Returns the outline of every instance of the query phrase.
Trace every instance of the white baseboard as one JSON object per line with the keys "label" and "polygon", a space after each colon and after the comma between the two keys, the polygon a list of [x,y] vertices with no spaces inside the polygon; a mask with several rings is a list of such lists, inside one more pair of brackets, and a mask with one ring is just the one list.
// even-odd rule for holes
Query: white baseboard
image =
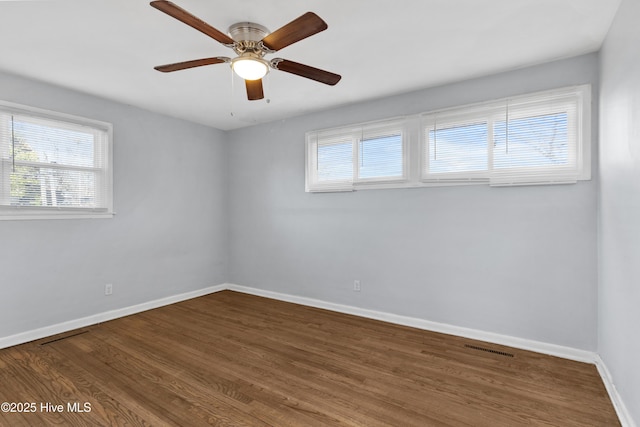
{"label": "white baseboard", "polygon": [[228,284],[228,289],[240,292],[294,303],[363,317],[441,333],[449,334],[463,337],[521,349],[588,363],[595,364],[598,355],[594,352],[504,335],[416,318],[371,310],[313,299],[232,284]]}
{"label": "white baseboard", "polygon": [[623,427],[637,427],[626,407],[614,384],[613,379],[606,365],[598,354],[595,364],[602,379],[620,421]]}
{"label": "white baseboard", "polygon": [[5,337],[0,337],[0,349],[24,343],[76,329],[126,316],[190,299],[224,290],[228,288],[228,284],[223,284],[150,301],[143,303],[114,310],[108,311],[85,317],[64,322],[49,326],[28,331]]}
{"label": "white baseboard", "polygon": [[573,360],[595,364],[599,358],[596,353],[572,348],[467,328],[411,317],[399,315],[330,302],[228,283],[224,283],[219,285],[155,300],[60,323],[0,338],[0,349],[20,344],[118,318],[225,290],[230,290],[313,307],[364,317],[441,333],[449,334],[537,352]]}

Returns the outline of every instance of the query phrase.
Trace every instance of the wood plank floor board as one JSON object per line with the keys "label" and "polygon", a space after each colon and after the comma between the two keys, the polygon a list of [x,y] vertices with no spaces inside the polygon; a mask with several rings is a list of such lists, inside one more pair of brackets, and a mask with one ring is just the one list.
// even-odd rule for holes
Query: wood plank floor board
{"label": "wood plank floor board", "polygon": [[[533,370],[522,370],[522,363],[517,363],[511,364],[500,356],[487,355],[489,358],[500,362],[500,369],[512,368],[512,372],[517,373],[522,377],[522,372],[531,374],[524,380],[534,380],[537,382],[543,379],[556,385],[561,386],[568,383],[567,380],[574,377],[586,368],[589,370],[586,379],[592,379],[591,384],[596,385],[598,392],[602,390],[603,386],[598,376],[592,374],[595,370],[594,366],[583,364],[576,364],[579,368],[563,366],[562,369],[553,369],[545,368],[545,364],[541,362],[541,368]],[[453,350],[459,353],[455,354],[455,358],[462,360],[461,365],[468,371],[470,366],[472,366],[474,356],[467,352],[459,351],[464,346],[460,345]],[[539,355],[535,353],[528,352],[531,359],[538,359],[542,361],[555,360],[552,357]],[[451,366],[451,360],[454,355],[450,349],[445,352],[441,352],[449,367]],[[397,329],[403,330],[412,334],[424,336],[424,331],[418,331],[410,328],[398,327]],[[464,344],[464,339],[455,337],[449,338]],[[394,350],[392,347],[382,349],[384,354]],[[509,351],[508,348],[492,345],[503,351]],[[564,392],[570,392],[572,388],[567,388]],[[429,367],[429,364],[422,364],[423,367]],[[486,370],[482,372],[486,376]],[[526,352],[520,351],[521,355]],[[610,404],[605,400],[607,406]],[[510,377],[510,382],[514,379]]]}
{"label": "wood plank floor board", "polygon": [[[308,373],[301,369],[295,369],[294,365],[289,364],[290,358],[281,354],[278,350],[272,350],[271,354],[256,347],[247,352],[250,347],[250,343],[236,340],[232,340],[222,337],[217,342],[217,346],[223,349],[214,348],[210,349],[210,355],[219,356],[216,360],[216,370],[223,370],[227,364],[232,372],[245,372],[249,374],[246,378],[255,382],[264,390],[280,390],[285,392],[290,396],[295,396],[297,392],[302,391],[312,394],[319,399],[316,404],[323,405],[330,403],[335,407],[351,402],[353,396],[345,394],[342,398],[335,399],[335,384],[327,384],[318,378],[311,382],[306,375]],[[305,404],[293,402],[296,407],[302,408]],[[282,398],[290,403],[295,400],[291,398]],[[377,411],[378,407],[372,406],[370,411]],[[200,363],[201,358],[197,357],[194,363]],[[164,337],[170,341],[176,337]],[[228,357],[229,354],[237,355],[239,357]],[[286,361],[285,365],[277,361]],[[181,358],[181,364],[186,362]],[[194,365],[192,369],[198,369]],[[334,388],[330,392],[326,391]],[[274,372],[278,372],[277,376]]]}
{"label": "wood plank floor board", "polygon": [[[204,366],[202,362],[208,355],[182,351],[178,351],[187,357],[180,357],[180,364],[183,370],[175,376],[186,381],[191,387],[196,386],[200,392],[205,393],[214,390],[218,395],[223,397],[227,400],[236,402],[235,406],[239,406],[246,411],[250,410],[251,406],[260,395],[260,391],[254,385],[244,381],[234,375],[234,370],[223,370],[220,366],[220,359],[214,359],[210,357],[212,353],[208,351],[209,361],[215,363],[209,363]],[[259,426],[259,420],[254,423]]]}
{"label": "wood plank floor board", "polygon": [[[240,344],[244,344],[243,347],[244,348],[249,348],[251,345],[251,343],[242,343]],[[349,401],[347,400],[353,397],[349,395],[348,395],[343,396],[346,398],[345,401]],[[288,359],[296,356],[293,356],[285,355],[284,359]],[[259,358],[263,358],[264,357],[262,353]],[[238,349],[235,350],[238,351]],[[376,408],[371,408],[374,409]],[[398,409],[397,407],[396,410]],[[306,355],[305,356],[306,358]]]}
{"label": "wood plank floor board", "polygon": [[[245,329],[243,335],[232,334],[237,337],[232,340],[241,346],[234,349],[234,353],[240,353],[242,349],[252,348],[253,353],[264,363],[271,363],[266,355],[271,353],[279,360],[298,360],[301,367],[309,364],[316,355],[308,351],[307,346],[302,350],[283,345],[281,340],[274,341],[272,337],[273,332],[263,337],[252,336]],[[340,393],[336,386],[336,382],[326,383],[322,377],[316,377],[313,382],[316,387],[314,391],[317,396],[324,399],[336,394],[339,398],[335,404],[339,404],[353,400],[353,388]],[[294,366],[289,366],[284,369],[288,372],[286,382],[279,387],[293,384],[296,387],[304,387],[311,375],[306,366],[304,370],[298,369]],[[333,371],[337,373],[336,378],[348,378],[347,375],[351,376],[355,369],[361,369],[356,363],[351,369],[344,369],[337,365],[333,369],[328,365],[326,357],[318,356],[317,366],[321,368],[324,378]],[[404,401],[387,401],[386,405],[395,405],[392,410],[403,412],[412,412],[402,409]],[[254,343],[258,338],[273,342],[261,346]],[[428,410],[424,408],[425,414],[413,414],[415,422],[419,416],[428,417]],[[367,412],[374,412],[381,409],[374,404]],[[305,378],[304,383],[295,385],[294,383],[297,378]],[[273,365],[269,368],[283,370],[282,366]],[[265,377],[269,372],[260,372],[260,376]],[[362,384],[351,384],[361,389]],[[343,358],[341,363],[351,363]],[[362,369],[370,370],[370,366]],[[231,323],[228,328],[234,328]],[[299,337],[293,340],[299,342]],[[374,396],[379,400],[381,396]],[[363,374],[362,380],[366,379]],[[406,419],[401,421],[406,423]],[[250,357],[248,354],[245,358]]]}
{"label": "wood plank floor board", "polygon": [[[110,366],[109,378],[103,378],[103,382],[125,377],[132,382],[118,387],[126,391],[128,395],[128,400],[141,401],[149,400],[144,404],[157,414],[164,411],[163,403],[168,401],[179,410],[175,413],[169,412],[164,415],[171,421],[179,425],[183,420],[179,412],[189,413],[191,418],[208,421],[214,420],[216,424],[225,425],[232,425],[236,424],[247,425],[259,424],[251,417],[247,417],[243,411],[223,402],[222,395],[216,394],[209,398],[205,406],[200,400],[201,395],[197,393],[199,383],[190,383],[188,387],[181,386],[154,364],[148,363],[148,359],[144,360],[133,357],[111,345],[97,345],[90,357],[95,364],[92,370],[96,371],[103,365]],[[58,351],[71,360],[76,354],[74,347]],[[84,357],[76,361],[81,364]],[[153,395],[153,400],[147,397]]]}
{"label": "wood plank floor board", "polygon": [[[619,426],[615,413],[595,366],[540,354],[259,297],[225,291],[100,324],[79,331],[0,350],[0,397],[3,401],[70,402],[91,402],[91,413],[44,413],[24,414],[0,413],[0,425],[87,425],[292,426],[563,426]],[[465,346],[485,348],[488,352]]]}
{"label": "wood plank floor board", "polygon": [[[197,340],[198,345],[192,347],[185,344],[179,340],[185,337],[185,333],[163,329],[163,333],[152,342],[142,336],[134,338],[129,343],[138,348],[144,348],[149,355],[156,354],[163,354],[169,346],[175,349],[171,358],[172,362],[182,367],[183,371],[197,373],[198,377],[212,379],[219,373],[227,374],[237,385],[241,380],[234,375],[241,374],[250,369],[257,370],[253,366],[246,363],[238,364],[238,360],[243,360],[240,347],[236,346],[232,347],[226,346],[219,340],[213,348],[203,349],[201,340]],[[298,423],[292,425],[313,425],[313,421],[309,419],[310,409],[305,413],[301,408],[297,408],[297,412],[288,414],[292,420],[298,419]],[[244,382],[250,387],[259,386],[263,392],[269,387],[258,382],[254,373],[244,376],[254,383]],[[286,406],[300,406],[294,400],[283,395],[279,400],[286,403]],[[266,378],[270,371],[258,371],[258,374],[263,374]],[[320,417],[326,420],[326,415],[317,413],[316,417]],[[232,368],[226,368],[224,364],[232,364]],[[243,388],[242,393],[248,393],[249,389]],[[134,332],[130,337],[136,337]],[[203,363],[206,359],[210,363]],[[193,384],[192,379],[188,384]],[[278,425],[284,425],[281,421]],[[321,422],[316,425],[323,425]]]}
{"label": "wood plank floor board", "polygon": [[[69,401],[82,401],[91,403],[91,415],[97,415],[100,419],[93,425],[134,426],[159,425],[175,425],[160,417],[142,402],[130,398],[126,393],[126,388],[121,387],[117,382],[113,382],[110,378],[104,380],[104,373],[109,374],[109,370],[101,367],[97,371],[85,361],[90,357],[85,354],[80,356],[80,363],[77,357],[70,359],[66,357],[59,350],[50,348],[37,348],[32,351],[40,351],[39,357],[48,361],[52,368],[72,381],[77,386],[78,392],[72,395],[62,397],[52,393],[54,401],[60,402]],[[83,423],[68,423],[68,425],[88,425],[83,415]],[[38,397],[42,399],[47,397]]]}
{"label": "wood plank floor board", "polygon": [[[383,349],[383,351],[384,349],[387,354],[388,355],[389,353],[394,351],[394,349],[392,348],[387,348]],[[391,358],[395,360],[396,359],[398,358],[396,356],[395,358],[392,354]],[[469,366],[467,365],[466,365],[467,367]],[[549,399],[544,399],[547,400]]]}

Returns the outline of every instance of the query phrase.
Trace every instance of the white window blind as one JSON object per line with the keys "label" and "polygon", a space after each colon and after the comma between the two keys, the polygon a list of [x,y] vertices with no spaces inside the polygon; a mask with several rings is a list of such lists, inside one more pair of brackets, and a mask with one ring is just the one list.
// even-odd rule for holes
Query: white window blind
{"label": "white window blind", "polygon": [[576,182],[582,172],[582,164],[580,160],[582,148],[582,105],[584,101],[584,92],[578,89],[551,92],[507,101],[503,118],[497,117],[494,123],[493,168],[491,178],[492,185],[503,185],[527,183],[553,183]]}
{"label": "white window blind", "polygon": [[380,122],[365,123],[338,128],[306,132],[306,190],[312,192],[343,191],[376,188],[419,187],[441,185],[488,184],[493,186],[558,184],[590,179],[590,102],[590,85],[581,85],[451,108]]}
{"label": "white window blind", "polygon": [[422,179],[426,182],[489,181],[491,185],[507,185],[571,183],[584,178],[584,162],[589,161],[584,154],[584,135],[590,131],[584,124],[584,109],[588,108],[589,96],[587,85],[500,100],[489,104],[461,107],[423,115],[423,161]]}
{"label": "white window blind", "polygon": [[423,156],[422,163],[422,173],[423,181],[431,183],[446,182],[488,182],[490,164],[488,154],[490,150],[492,124],[490,111],[495,111],[495,106],[488,105],[480,108],[457,109],[424,115],[422,121],[422,136],[423,140],[422,149]]}
{"label": "white window blind", "polygon": [[0,219],[18,219],[52,217],[78,217],[112,215],[111,136],[111,128],[108,124],[11,104],[2,104],[0,108]]}
{"label": "white window blind", "polygon": [[394,120],[389,122],[361,124],[353,127],[311,132],[307,133],[307,191],[350,191],[359,186],[392,182],[405,179],[406,151],[403,125],[401,121]]}
{"label": "white window blind", "polygon": [[337,133],[316,133],[307,136],[307,191],[351,191],[354,172],[354,141],[352,132],[339,132]]}

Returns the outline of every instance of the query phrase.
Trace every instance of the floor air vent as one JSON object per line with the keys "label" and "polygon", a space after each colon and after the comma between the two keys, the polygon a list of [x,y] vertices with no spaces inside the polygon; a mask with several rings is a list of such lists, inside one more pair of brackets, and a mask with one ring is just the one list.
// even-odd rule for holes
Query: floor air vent
{"label": "floor air vent", "polygon": [[76,333],[61,337],[53,339],[52,340],[41,343],[40,344],[41,346],[46,345],[73,337],[90,332],[88,331],[81,331]]}
{"label": "floor air vent", "polygon": [[494,350],[487,348],[471,345],[465,344],[464,347],[472,349],[487,352],[504,356],[509,357],[514,357],[514,354],[509,353],[500,351]]}

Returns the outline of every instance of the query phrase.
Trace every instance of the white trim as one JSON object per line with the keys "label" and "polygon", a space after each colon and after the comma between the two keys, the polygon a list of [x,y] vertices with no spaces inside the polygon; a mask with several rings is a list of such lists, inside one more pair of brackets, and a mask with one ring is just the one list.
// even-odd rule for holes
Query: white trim
{"label": "white trim", "polygon": [[595,364],[604,384],[611,401],[617,414],[622,427],[636,427],[636,425],[632,418],[616,388],[611,375],[606,365],[599,355],[596,355],[596,359]]}
{"label": "white trim", "polygon": [[[408,134],[411,130],[408,124],[412,118],[403,116],[382,120],[362,123],[336,128],[306,132],[305,137],[305,192],[327,192],[354,191],[358,185],[362,188],[372,188],[377,185],[383,185],[383,188],[400,188],[406,186],[410,174],[408,169],[409,163],[409,138]],[[360,143],[366,140],[399,134],[401,140],[402,150],[402,176],[382,176],[367,178],[359,178],[360,168]],[[319,146],[326,146],[335,144],[351,144],[352,150],[352,176],[347,179],[328,181],[318,181],[318,162],[317,151]]]}
{"label": "white trim", "polygon": [[[313,130],[305,132],[305,192],[316,193],[380,189],[430,187],[451,185],[486,184],[497,186],[569,184],[591,179],[591,85],[584,84],[531,93],[404,116],[326,129]],[[486,123],[490,130],[496,121],[505,121],[507,110],[510,118],[531,117],[548,114],[548,111],[567,114],[568,148],[568,164],[562,167],[550,165],[526,168],[513,165],[508,168],[493,168],[493,131],[489,131],[486,150],[481,158],[487,158],[487,169],[481,171],[429,172],[429,130],[438,123],[438,128],[465,126],[474,123]],[[359,143],[368,131],[373,135],[384,129],[401,130],[403,147],[403,177],[376,177],[363,179],[359,178]],[[318,181],[318,145],[338,144],[352,144],[352,178],[332,181]]]}
{"label": "white trim", "polygon": [[97,219],[112,218],[115,216],[115,212],[106,213],[100,213],[94,212],[78,214],[79,213],[59,212],[48,211],[43,213],[40,212],[34,213],[34,210],[27,211],[21,210],[22,215],[0,215],[0,220],[47,220],[70,219]]}
{"label": "white trim", "polygon": [[85,317],[64,322],[0,338],[0,349],[13,346],[76,329],[96,324],[160,307],[202,296],[214,293],[228,289],[228,284],[221,284],[219,285],[210,287],[158,299],[122,308],[108,311]]}
{"label": "white trim", "polygon": [[98,120],[51,110],[0,100],[0,110],[11,113],[16,113],[30,115],[36,115],[42,118],[67,121],[82,126],[91,126],[98,127],[104,130],[112,130],[112,125],[111,123]]}
{"label": "white trim", "polygon": [[332,303],[320,300],[275,292],[233,284],[229,284],[227,289],[243,293],[329,310],[416,328],[431,331],[453,335],[536,352],[591,364],[595,364],[598,355],[594,352],[531,340],[504,335],[468,328],[411,317],[376,311],[347,305]]}
{"label": "white trim", "polygon": [[52,325],[0,338],[0,349],[103,322],[160,307],[225,290],[229,290],[328,310],[368,318],[430,331],[448,334],[541,353],[587,363],[604,365],[598,355],[594,352],[484,331],[431,321],[423,319],[328,302],[316,299],[270,291],[228,283],[222,284],[146,302]]}
{"label": "white trim", "polygon": [[[96,176],[95,181],[96,196],[100,196],[100,212],[96,212],[91,209],[44,206],[30,207],[23,206],[19,207],[8,206],[8,187],[0,188],[0,220],[53,219],[112,218],[114,213],[113,200],[113,127],[111,123],[75,115],[0,100],[0,114],[13,116],[19,115],[33,123],[43,123],[50,128],[54,122],[56,128],[77,130],[79,126],[85,131],[93,134],[94,159],[101,158],[100,167],[82,167],[64,164],[54,164],[38,161],[17,161],[11,162],[19,165],[32,166],[64,170],[94,172]],[[4,167],[2,163],[7,163],[7,152],[0,153],[0,171]],[[8,185],[8,174],[3,174],[0,178],[4,185]]]}

